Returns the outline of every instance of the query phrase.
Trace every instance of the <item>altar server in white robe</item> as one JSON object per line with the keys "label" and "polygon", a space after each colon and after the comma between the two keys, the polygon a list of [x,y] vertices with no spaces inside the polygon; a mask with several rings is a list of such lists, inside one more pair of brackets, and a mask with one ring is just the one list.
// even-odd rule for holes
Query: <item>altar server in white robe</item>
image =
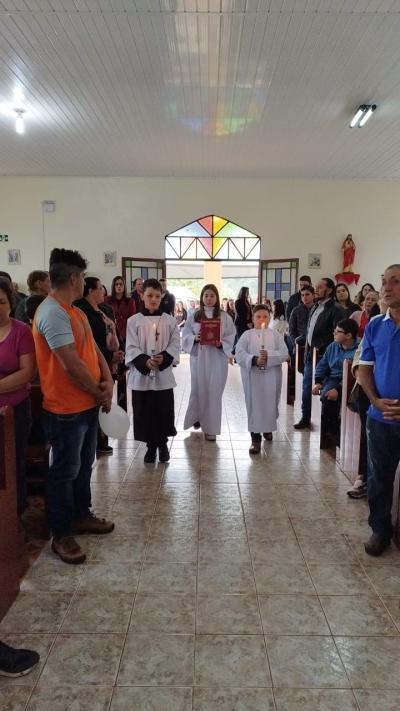
{"label": "altar server in white robe", "polygon": [[[207,440],[215,441],[217,435],[221,433],[222,399],[228,372],[228,360],[231,356],[236,333],[234,324],[230,316],[220,308],[220,300],[217,288],[212,284],[207,284],[202,290],[200,298],[200,308],[188,316],[182,335],[182,346],[184,351],[190,354],[191,384],[191,390],[188,407],[184,422],[184,429],[192,427],[196,429],[201,427]],[[201,323],[209,319],[220,319],[219,345],[200,345],[200,338]]]}
{"label": "altar server in white robe", "polygon": [[261,447],[261,432],[266,440],[272,440],[272,432],[277,429],[278,409],[282,380],[282,363],[288,359],[288,351],[283,337],[279,332],[268,328],[270,316],[267,306],[262,304],[254,306],[253,313],[253,320],[254,328],[243,333],[236,346],[235,357],[237,362],[240,366],[248,419],[248,426],[252,442],[249,450],[250,454],[259,454]]}
{"label": "altar server in white robe", "polygon": [[129,369],[127,386],[132,390],[132,399],[134,422],[134,435],[136,439],[147,443],[147,451],[144,458],[145,463],[155,462],[158,448],[160,462],[169,461],[168,437],[176,435],[174,420],[174,401],[173,388],[177,385],[172,370],[173,363],[179,362],[180,344],[180,335],[176,319],[160,310],[162,292],[160,283],[154,279],[147,279],[143,286],[144,311],[129,318],[127,324],[125,362]]}

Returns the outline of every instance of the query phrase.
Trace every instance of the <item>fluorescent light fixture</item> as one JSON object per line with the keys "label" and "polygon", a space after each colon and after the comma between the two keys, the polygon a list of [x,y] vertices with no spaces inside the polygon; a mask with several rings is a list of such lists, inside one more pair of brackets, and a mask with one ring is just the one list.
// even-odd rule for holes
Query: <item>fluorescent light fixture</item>
{"label": "fluorescent light fixture", "polygon": [[376,108],[376,107],[375,103],[374,105],[368,106],[367,110],[359,122],[358,126],[362,128],[372,115]]}
{"label": "fluorescent light fixture", "polygon": [[25,110],[23,109],[14,109],[15,115],[16,113],[15,125],[15,129],[17,134],[24,134],[25,130],[24,117]]}
{"label": "fluorescent light fixture", "polygon": [[375,110],[377,105],[373,104],[373,105],[364,104],[359,106],[350,123],[350,127],[353,128],[358,125],[358,127],[363,127],[370,117]]}

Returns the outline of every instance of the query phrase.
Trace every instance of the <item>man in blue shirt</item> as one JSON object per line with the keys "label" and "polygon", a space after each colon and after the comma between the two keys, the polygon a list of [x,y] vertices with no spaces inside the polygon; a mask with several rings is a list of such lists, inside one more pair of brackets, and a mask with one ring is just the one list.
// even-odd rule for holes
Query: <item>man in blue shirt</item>
{"label": "man in blue shirt", "polygon": [[343,361],[347,359],[352,361],[358,345],[357,339],[358,325],[355,320],[348,318],[339,321],[334,332],[334,342],[329,344],[323,356],[316,366],[315,375],[315,384],[312,391],[313,395],[320,395],[322,403],[321,420],[321,447],[329,446],[329,438],[332,437],[335,445],[338,444],[339,432],[339,418],[341,402],[341,395],[343,372]]}
{"label": "man in blue shirt", "polygon": [[367,427],[368,455],[368,496],[370,511],[369,524],[373,532],[364,549],[369,555],[380,556],[389,545],[393,532],[391,514],[395,474],[400,461],[400,263],[387,267],[382,280],[382,297],[383,305],[388,308],[386,315],[377,316],[368,323],[364,334],[362,351],[359,369],[359,381],[371,404],[368,412]]}

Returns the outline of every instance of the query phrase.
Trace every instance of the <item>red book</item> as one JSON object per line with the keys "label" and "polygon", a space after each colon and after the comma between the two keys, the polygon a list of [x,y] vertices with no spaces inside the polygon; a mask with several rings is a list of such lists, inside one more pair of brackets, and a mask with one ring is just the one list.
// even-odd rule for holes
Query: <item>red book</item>
{"label": "red book", "polygon": [[221,324],[220,319],[207,319],[200,322],[200,345],[205,345],[216,346],[220,344]]}

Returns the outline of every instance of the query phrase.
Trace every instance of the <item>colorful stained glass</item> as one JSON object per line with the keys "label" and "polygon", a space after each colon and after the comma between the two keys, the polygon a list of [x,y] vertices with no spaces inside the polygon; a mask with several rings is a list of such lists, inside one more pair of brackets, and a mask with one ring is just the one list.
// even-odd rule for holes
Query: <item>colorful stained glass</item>
{"label": "colorful stained glass", "polygon": [[182,227],[176,231],[170,234],[169,236],[174,237],[199,237],[208,236],[208,232],[196,221]]}
{"label": "colorful stained glass", "polygon": [[229,221],[221,230],[218,236],[235,237],[255,237],[254,233],[252,233]]}
{"label": "colorful stained glass", "polygon": [[[206,260],[210,260],[210,254],[205,248],[201,242],[205,240],[198,239],[197,241],[196,239],[197,248],[197,252],[196,259],[202,261]],[[211,250],[212,246],[210,243],[210,250]],[[212,241],[210,237],[210,242],[211,244],[211,240]]]}
{"label": "colorful stained glass", "polygon": [[224,218],[223,218],[213,215],[213,235],[215,235],[226,225],[228,221]]}
{"label": "colorful stained glass", "polygon": [[226,241],[226,238],[222,238],[214,237],[213,239],[212,256],[215,257],[219,251]]}
{"label": "colorful stained glass", "polygon": [[182,258],[183,257],[185,256],[186,252],[189,248],[195,241],[192,237],[181,238],[180,254]]}
{"label": "colorful stained glass", "polygon": [[166,236],[166,259],[192,259],[205,260],[209,259],[228,260],[245,260],[249,258],[253,260],[259,259],[260,253],[260,238],[241,227],[217,215],[207,215],[181,228]]}
{"label": "colorful stained glass", "polygon": [[213,223],[213,219],[212,215],[210,215],[205,217],[198,220],[198,221],[202,227],[204,227],[210,235],[212,235]]}
{"label": "colorful stained glass", "polygon": [[228,260],[229,258],[229,240],[225,240],[223,245],[220,248],[215,256],[216,260]]}
{"label": "colorful stained glass", "polygon": [[208,257],[212,257],[212,248],[213,240],[210,236],[209,238],[199,238],[199,241],[203,246],[208,253]]}

